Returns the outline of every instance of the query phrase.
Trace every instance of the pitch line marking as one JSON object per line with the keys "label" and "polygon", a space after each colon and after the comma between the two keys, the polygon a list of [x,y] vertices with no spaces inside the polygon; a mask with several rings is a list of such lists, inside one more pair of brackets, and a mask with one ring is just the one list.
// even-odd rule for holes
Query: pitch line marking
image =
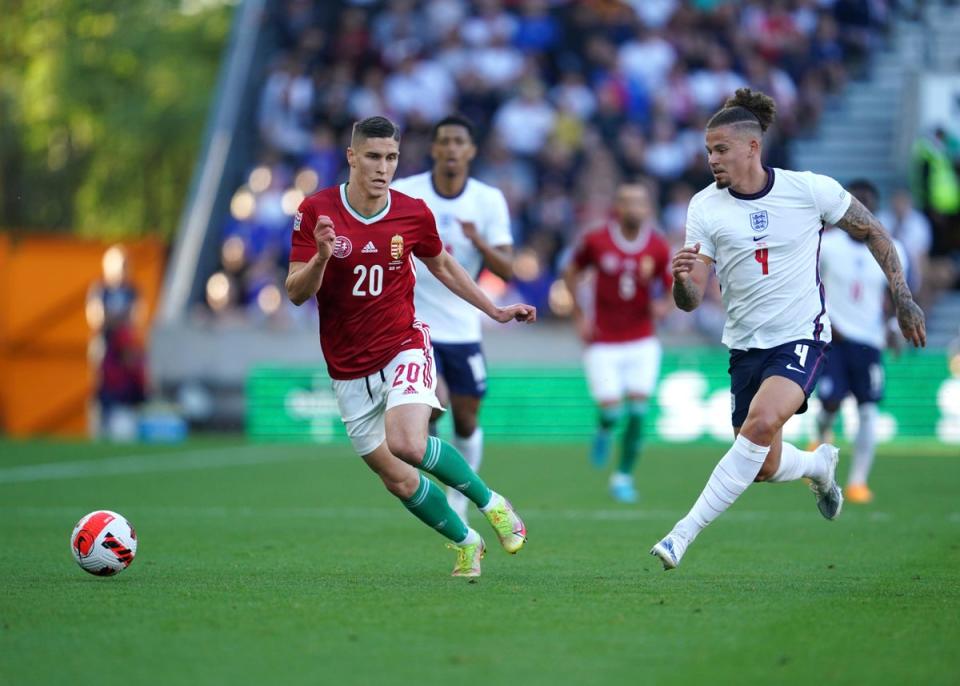
{"label": "pitch line marking", "polygon": [[[358,507],[312,506],[296,507],[195,506],[136,506],[137,516],[200,518],[232,518],[327,519],[395,520],[399,511],[391,507]],[[580,520],[613,522],[658,521],[675,519],[686,511],[682,510],[547,509],[527,509],[520,512],[530,521],[553,521]],[[739,510],[725,512],[724,520],[745,522],[754,521],[806,521],[817,517],[816,512],[798,511]],[[0,506],[0,513],[8,513],[17,516],[54,516],[73,515],[84,507],[57,505],[52,507],[36,506]],[[888,512],[861,513],[859,518],[863,523],[890,522],[898,518]],[[944,519],[951,524],[960,524],[960,512],[945,514]],[[920,517],[924,521],[941,521],[941,517]]]}
{"label": "pitch line marking", "polygon": [[290,446],[237,445],[214,448],[195,449],[183,452],[155,453],[124,455],[102,459],[22,465],[0,468],[0,485],[7,484],[54,480],[192,470],[197,469],[220,468],[304,459],[316,459],[317,454],[309,454]]}

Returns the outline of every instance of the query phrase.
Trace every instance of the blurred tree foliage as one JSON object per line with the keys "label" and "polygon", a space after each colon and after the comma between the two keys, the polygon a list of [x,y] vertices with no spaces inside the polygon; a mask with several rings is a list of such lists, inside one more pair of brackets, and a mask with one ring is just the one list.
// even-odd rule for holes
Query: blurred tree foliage
{"label": "blurred tree foliage", "polygon": [[201,138],[233,12],[232,4],[211,0],[5,0],[0,27],[0,227],[68,231],[87,236],[118,238],[150,233],[168,238],[174,232],[201,144]]}

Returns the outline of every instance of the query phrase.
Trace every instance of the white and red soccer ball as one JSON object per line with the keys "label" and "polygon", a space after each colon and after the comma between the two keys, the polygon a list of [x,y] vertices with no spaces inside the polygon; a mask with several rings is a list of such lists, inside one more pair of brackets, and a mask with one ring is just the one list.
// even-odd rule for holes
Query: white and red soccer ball
{"label": "white and red soccer ball", "polygon": [[75,527],[71,536],[71,550],[76,561],[81,568],[90,573],[99,576],[112,576],[122,571],[132,563],[137,550],[137,541],[135,529],[122,515],[111,511],[102,510],[92,512],[81,518]]}

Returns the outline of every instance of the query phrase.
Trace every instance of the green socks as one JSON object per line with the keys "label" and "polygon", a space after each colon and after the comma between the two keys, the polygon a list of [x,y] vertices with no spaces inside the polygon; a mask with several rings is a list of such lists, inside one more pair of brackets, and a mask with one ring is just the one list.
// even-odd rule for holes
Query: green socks
{"label": "green socks", "polygon": [[643,420],[646,408],[645,406],[638,407],[635,405],[629,408],[628,420],[622,438],[621,454],[618,471],[623,474],[632,474],[634,468],[638,458],[641,441]]}
{"label": "green socks", "polygon": [[619,422],[622,412],[621,405],[614,405],[612,406],[601,406],[599,409],[598,422],[600,431],[609,431]]}
{"label": "green socks", "polygon": [[430,480],[421,474],[418,488],[410,499],[402,501],[405,507],[419,519],[455,543],[463,542],[468,534],[468,527],[450,507],[444,491]]}
{"label": "green socks", "polygon": [[[471,469],[462,456],[454,447],[434,436],[430,436],[420,468],[436,477],[445,484],[461,492],[476,505],[483,507],[490,503],[492,493],[479,476]],[[406,508],[419,519],[455,543],[460,543],[466,540],[470,531],[467,525],[450,506],[443,490],[428,478],[421,474],[417,490],[411,498],[402,501]]]}
{"label": "green socks", "polygon": [[421,464],[420,468],[436,477],[445,484],[459,491],[479,507],[484,507],[489,503],[492,493],[481,478],[472,470],[463,457],[451,444],[432,436],[427,439],[427,448]]}

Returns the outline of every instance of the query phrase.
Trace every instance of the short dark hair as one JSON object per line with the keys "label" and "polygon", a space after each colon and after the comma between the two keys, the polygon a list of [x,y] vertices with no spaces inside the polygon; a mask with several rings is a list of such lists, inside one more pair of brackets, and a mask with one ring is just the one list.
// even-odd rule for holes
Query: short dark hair
{"label": "short dark hair", "polygon": [[776,106],[774,101],[770,96],[758,91],[753,91],[749,88],[741,88],[736,90],[734,95],[726,100],[724,107],[714,114],[706,125],[708,129],[717,128],[721,126],[745,124],[759,126],[762,135],[773,122],[776,116]]}
{"label": "short dark hair", "polygon": [[433,128],[431,140],[436,141],[440,128],[444,126],[459,126],[465,128],[472,142],[475,141],[475,127],[472,121],[463,114],[455,113],[446,116],[436,123]]}
{"label": "short dark hair", "polygon": [[369,138],[392,138],[399,142],[400,140],[400,129],[396,124],[387,118],[382,116],[372,116],[356,122],[353,127],[351,139],[351,145],[353,146]]}

